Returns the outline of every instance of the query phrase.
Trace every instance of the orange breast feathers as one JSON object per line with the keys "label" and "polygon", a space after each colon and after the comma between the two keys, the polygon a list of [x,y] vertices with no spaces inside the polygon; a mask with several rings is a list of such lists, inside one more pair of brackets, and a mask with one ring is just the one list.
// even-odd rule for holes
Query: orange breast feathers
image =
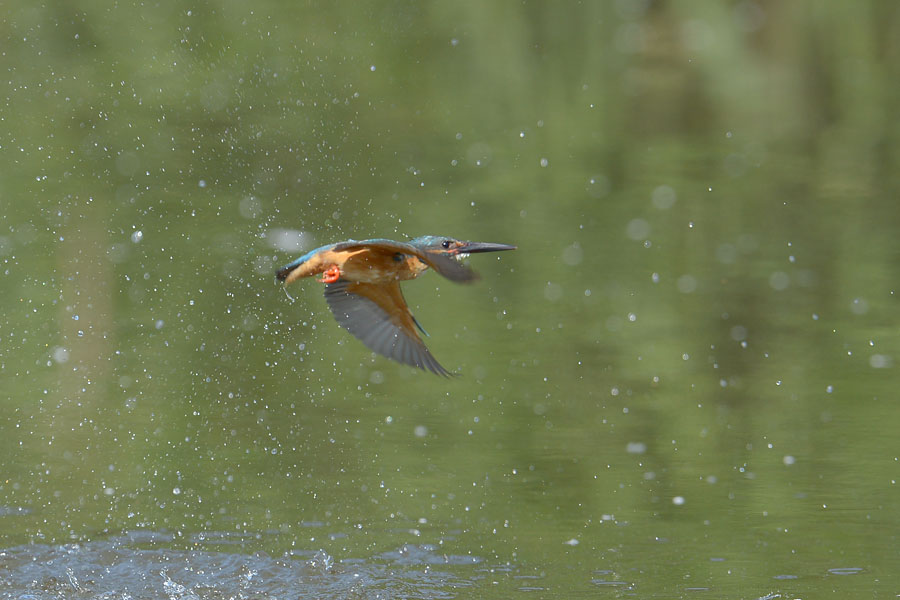
{"label": "orange breast feathers", "polygon": [[325,250],[315,255],[291,272],[285,281],[286,285],[300,278],[320,274],[334,264],[341,270],[341,278],[354,282],[377,283],[413,279],[427,269],[427,265],[416,257],[378,248],[359,248],[351,250],[341,251]]}

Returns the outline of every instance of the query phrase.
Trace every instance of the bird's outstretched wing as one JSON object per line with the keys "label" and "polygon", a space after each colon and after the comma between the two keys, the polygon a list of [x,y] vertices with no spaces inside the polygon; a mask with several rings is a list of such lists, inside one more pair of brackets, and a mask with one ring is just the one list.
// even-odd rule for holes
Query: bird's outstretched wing
{"label": "bird's outstretched wing", "polygon": [[381,251],[392,254],[398,253],[415,256],[446,278],[452,281],[460,283],[468,283],[478,280],[478,274],[471,269],[465,264],[450,256],[436,252],[430,252],[407,243],[384,239],[372,239],[374,240],[350,241],[339,243],[333,246],[332,250],[341,251],[365,248],[373,252]]}
{"label": "bird's outstretched wing", "polygon": [[353,282],[340,280],[325,286],[325,298],[338,323],[365,344],[370,350],[402,363],[430,371],[443,376],[450,376],[449,372],[438,363],[415,331],[417,324],[406,303],[398,283],[376,284]]}

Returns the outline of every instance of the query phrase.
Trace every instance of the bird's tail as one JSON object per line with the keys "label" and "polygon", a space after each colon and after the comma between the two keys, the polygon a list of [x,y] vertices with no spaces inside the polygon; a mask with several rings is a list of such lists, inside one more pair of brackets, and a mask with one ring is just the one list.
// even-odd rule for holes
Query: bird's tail
{"label": "bird's tail", "polygon": [[280,268],[276,273],[276,278],[280,281],[284,281],[289,277],[290,273],[307,261],[310,256],[307,254]]}
{"label": "bird's tail", "polygon": [[297,265],[293,263],[290,265],[288,265],[281,268],[276,272],[276,278],[280,281],[284,281]]}

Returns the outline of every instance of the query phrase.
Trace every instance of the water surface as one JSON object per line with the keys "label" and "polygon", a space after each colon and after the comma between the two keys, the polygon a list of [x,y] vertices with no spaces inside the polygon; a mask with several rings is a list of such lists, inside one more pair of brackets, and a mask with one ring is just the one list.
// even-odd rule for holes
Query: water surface
{"label": "water surface", "polygon": [[[714,597],[736,598],[893,597],[899,593],[897,396],[898,132],[896,117],[899,12],[890,4],[623,2],[593,4],[313,5],[270,2],[167,7],[83,2],[63,7],[14,1],[2,18],[4,99],[0,104],[0,304],[0,591],[10,598],[103,597]],[[403,288],[439,362],[460,376],[447,380],[375,357],[332,320],[317,282],[305,280],[286,295],[274,279],[275,269],[318,245],[350,238],[409,238],[424,234],[515,244],[518,251],[470,257],[482,280],[462,287],[429,273]]]}

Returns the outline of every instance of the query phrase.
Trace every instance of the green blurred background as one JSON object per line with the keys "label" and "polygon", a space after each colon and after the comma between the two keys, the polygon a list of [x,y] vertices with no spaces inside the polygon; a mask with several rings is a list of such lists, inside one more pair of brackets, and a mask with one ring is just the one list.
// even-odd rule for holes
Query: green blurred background
{"label": "green blurred background", "polygon": [[[566,597],[606,593],[669,597],[710,589],[720,597],[894,596],[899,593],[898,292],[900,269],[900,5],[895,2],[688,1],[375,3],[225,2],[189,3],[7,2],[0,20],[0,218],[0,545],[93,543],[135,529],[173,534],[172,549],[196,546],[199,533],[240,533],[239,553],[324,549],[337,559],[368,559],[406,544],[437,544],[443,551],[509,567],[451,593],[496,598],[527,587]],[[375,357],[333,321],[316,282],[306,279],[286,296],[274,280],[274,269],[317,245],[350,238],[406,238],[426,233],[517,245],[518,251],[470,258],[482,281],[459,287],[431,273],[403,287],[437,360],[462,376],[447,380]]]}

